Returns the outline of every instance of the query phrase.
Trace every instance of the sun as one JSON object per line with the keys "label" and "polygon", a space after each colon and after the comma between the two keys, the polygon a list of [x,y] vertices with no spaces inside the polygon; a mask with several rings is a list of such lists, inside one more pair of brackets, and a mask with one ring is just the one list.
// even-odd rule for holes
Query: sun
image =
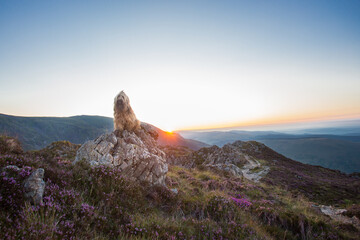
{"label": "sun", "polygon": [[165,126],[164,131],[170,134],[172,134],[174,130],[172,130],[174,129],[170,127],[166,127]]}

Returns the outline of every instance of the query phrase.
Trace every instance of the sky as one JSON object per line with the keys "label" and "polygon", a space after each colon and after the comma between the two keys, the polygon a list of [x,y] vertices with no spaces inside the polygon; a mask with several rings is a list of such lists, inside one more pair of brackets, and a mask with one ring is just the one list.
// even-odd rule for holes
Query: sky
{"label": "sky", "polygon": [[360,119],[360,1],[355,0],[339,1],[326,0],[308,1],[249,1],[54,1],[21,1],[1,0],[0,5],[0,113],[22,116],[56,116],[97,115],[113,117],[113,99],[120,90],[125,91],[138,118],[166,130],[199,129],[248,126],[334,119]]}

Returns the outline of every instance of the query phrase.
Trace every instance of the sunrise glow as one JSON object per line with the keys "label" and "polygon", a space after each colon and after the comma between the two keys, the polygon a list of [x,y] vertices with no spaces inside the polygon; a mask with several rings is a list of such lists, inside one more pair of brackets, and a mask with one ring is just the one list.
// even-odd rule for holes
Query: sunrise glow
{"label": "sunrise glow", "polygon": [[228,128],[257,125],[278,124],[336,118],[340,116],[350,119],[360,115],[360,39],[358,5],[352,6],[333,1],[329,3],[300,1],[296,3],[285,1],[280,4],[265,2],[258,4],[252,1],[192,3],[176,2],[134,4],[123,2],[104,5],[94,2],[86,4],[87,11],[83,11],[81,4],[70,6],[54,2],[45,4],[24,1],[16,6],[9,1],[0,3],[0,45],[0,113],[21,116],[63,116],[88,115],[113,116],[113,97],[123,89],[127,93],[137,117],[142,121],[150,123],[169,132],[174,130]]}

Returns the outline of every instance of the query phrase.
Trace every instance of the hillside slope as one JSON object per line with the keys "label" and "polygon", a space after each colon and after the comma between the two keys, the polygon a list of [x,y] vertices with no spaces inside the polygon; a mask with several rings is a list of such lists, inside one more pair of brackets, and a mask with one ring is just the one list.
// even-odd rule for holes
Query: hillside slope
{"label": "hillside slope", "polygon": [[[238,142],[224,149],[222,156],[229,150],[234,150],[253,157],[270,167],[271,171],[259,182],[250,181],[245,178],[228,175],[220,171],[214,171],[200,165],[192,168],[170,165],[165,185],[152,186],[143,182],[132,181],[123,177],[123,173],[120,169],[102,165],[98,166],[91,166],[82,161],[73,164],[76,152],[79,146],[66,142],[57,142],[39,151],[21,153],[14,153],[9,141],[0,141],[0,167],[0,235],[0,239],[117,239],[122,240],[157,239],[161,240],[208,239],[316,239],[357,240],[360,232],[359,217],[359,178],[350,176],[326,169],[318,174],[319,167],[312,167],[317,171],[307,170],[310,166],[287,159],[261,144],[254,142]],[[23,182],[33,172],[40,168],[44,169],[44,178],[45,188],[42,205],[31,206],[24,196]],[[318,205],[322,203],[335,204],[344,209]],[[347,212],[329,216],[326,211]],[[220,150],[215,146],[214,151]],[[316,188],[323,185],[323,189]]]}
{"label": "hillside slope", "polygon": [[[243,142],[245,141],[236,141],[236,142],[219,147],[204,148],[190,153],[185,151],[182,156],[177,152],[167,151],[167,155],[178,165],[189,167],[203,167],[212,169],[218,166],[226,172],[233,172],[230,170],[239,168],[233,175],[241,171],[243,166],[249,162],[255,162],[259,163],[256,167],[251,169],[250,173],[255,173],[264,172],[260,178],[260,181],[286,189],[295,193],[301,193],[311,200],[324,204],[339,204],[351,199],[355,202],[360,202],[360,183],[359,178],[355,175],[349,175],[336,170],[332,170],[327,168],[302,163],[288,158],[282,155],[261,143],[253,141]],[[224,165],[234,165],[231,169],[224,167]],[[240,174],[246,178],[246,174]]]}
{"label": "hillside slope", "polygon": [[360,172],[360,143],[334,139],[322,138],[300,138],[298,139],[266,139],[258,140],[278,152],[290,158],[307,164],[318,165],[328,168],[335,169],[348,173],[356,172]]}
{"label": "hillside slope", "polygon": [[22,117],[0,114],[0,133],[18,138],[21,142],[25,150],[39,149],[44,147],[55,141],[66,140],[76,144],[80,144],[88,140],[93,139],[105,132],[112,131],[113,127],[113,120],[110,118],[98,116],[89,116],[59,117]]}

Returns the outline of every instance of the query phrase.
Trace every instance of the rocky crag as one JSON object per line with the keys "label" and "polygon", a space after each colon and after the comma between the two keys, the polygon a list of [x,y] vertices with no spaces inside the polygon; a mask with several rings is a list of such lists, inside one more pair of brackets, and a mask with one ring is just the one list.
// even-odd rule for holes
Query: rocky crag
{"label": "rocky crag", "polygon": [[123,91],[115,98],[114,105],[114,119],[115,131],[108,134],[104,134],[93,140],[87,142],[80,147],[77,153],[74,163],[83,160],[89,162],[91,166],[98,165],[105,165],[119,168],[124,177],[133,180],[145,181],[155,185],[159,184],[164,185],[168,167],[165,154],[158,146],[156,141],[158,135],[151,125],[144,123],[140,123],[136,118],[134,113],[131,108],[129,99]]}
{"label": "rocky crag", "polygon": [[250,180],[257,182],[269,172],[269,167],[259,162],[260,161],[250,154],[245,152],[244,149],[249,147],[253,147],[255,151],[261,152],[259,151],[266,146],[258,143],[254,144],[250,142],[237,141],[231,144],[227,144],[222,147],[214,146],[207,148],[203,148],[197,151],[182,151],[183,155],[178,152],[174,153],[174,150],[169,152],[168,157],[168,161],[176,165],[181,165],[190,168],[201,166],[226,172],[237,177],[244,177]]}

